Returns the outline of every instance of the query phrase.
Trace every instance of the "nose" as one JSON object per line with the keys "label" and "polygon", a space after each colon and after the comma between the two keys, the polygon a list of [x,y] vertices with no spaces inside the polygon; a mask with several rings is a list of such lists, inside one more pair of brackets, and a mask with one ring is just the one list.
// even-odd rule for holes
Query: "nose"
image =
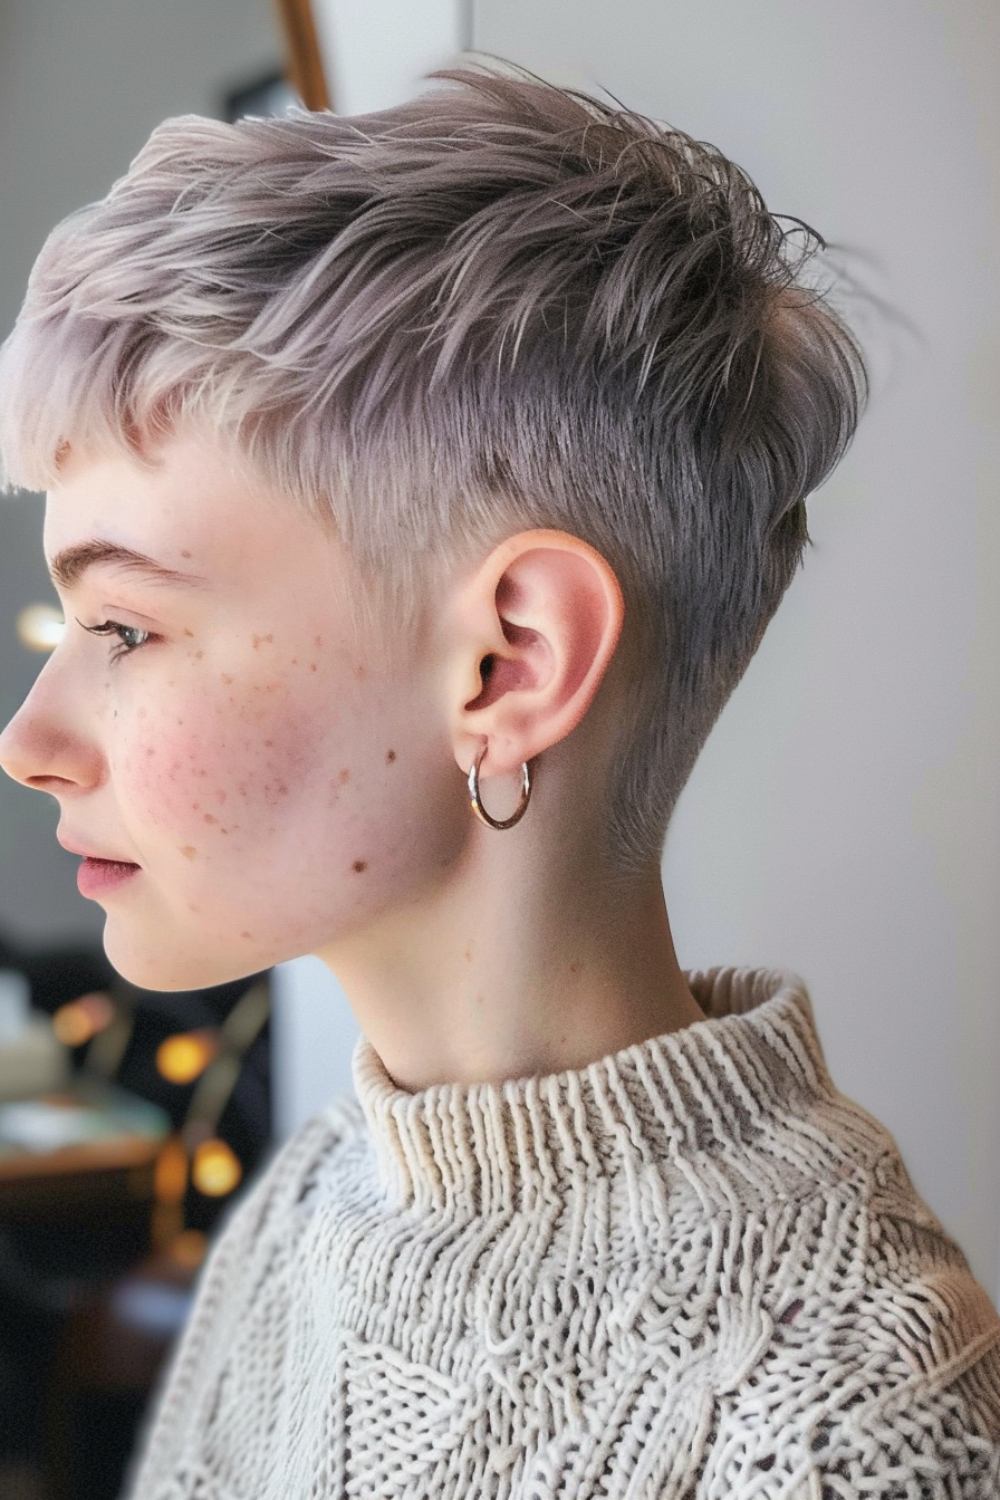
{"label": "nose", "polygon": [[13,779],[28,787],[53,794],[95,786],[101,777],[101,758],[96,745],[85,733],[81,715],[76,712],[57,662],[58,648],[45,664],[23,704],[0,735],[0,767]]}

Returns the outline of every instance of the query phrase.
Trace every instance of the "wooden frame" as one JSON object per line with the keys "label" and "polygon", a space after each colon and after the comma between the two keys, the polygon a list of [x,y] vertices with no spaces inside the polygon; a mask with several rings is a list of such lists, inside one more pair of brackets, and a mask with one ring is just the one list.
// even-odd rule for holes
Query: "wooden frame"
{"label": "wooden frame", "polygon": [[310,0],[274,0],[286,46],[289,81],[306,107],[311,110],[331,109],[332,105]]}

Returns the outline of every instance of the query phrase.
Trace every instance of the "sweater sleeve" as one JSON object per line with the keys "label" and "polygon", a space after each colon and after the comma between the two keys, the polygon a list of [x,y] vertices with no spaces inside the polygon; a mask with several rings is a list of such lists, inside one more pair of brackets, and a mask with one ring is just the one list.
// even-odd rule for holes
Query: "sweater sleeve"
{"label": "sweater sleeve", "polygon": [[297,1225],[308,1221],[304,1205],[314,1173],[343,1136],[351,1115],[350,1103],[341,1108],[334,1106],[308,1123],[282,1147],[244,1197],[233,1208],[214,1243],[201,1274],[191,1313],[150,1403],[125,1484],[122,1500],[180,1500],[197,1488],[197,1476],[191,1472],[186,1454],[196,1454],[197,1435],[211,1420],[211,1407],[228,1357],[247,1318],[280,1279],[297,1237]]}

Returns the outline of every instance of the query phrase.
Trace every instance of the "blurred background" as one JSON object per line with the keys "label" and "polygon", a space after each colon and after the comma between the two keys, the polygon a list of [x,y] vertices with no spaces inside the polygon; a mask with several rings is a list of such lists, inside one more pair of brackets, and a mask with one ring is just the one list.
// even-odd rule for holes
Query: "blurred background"
{"label": "blurred background", "polygon": [[[850,455],[810,507],[814,547],[701,758],[672,826],[663,872],[679,955],[688,967],[738,962],[792,968],[807,978],[834,1079],[892,1130],[919,1190],[962,1245],[991,1296],[1000,1293],[1000,671],[1000,300],[994,247],[1000,242],[1000,10],[983,0],[617,0],[171,0],[4,0],[0,8],[0,337],[13,325],[32,262],[49,229],[76,206],[104,193],[161,118],[190,111],[222,117],[281,111],[295,98],[348,113],[390,105],[416,89],[426,70],[471,48],[508,57],[556,81],[604,91],[717,145],[751,172],[772,209],[802,217],[843,250],[871,297],[856,313],[875,376],[872,406]],[[75,861],[55,844],[56,805],[4,781],[0,786],[0,1494],[7,1500],[112,1500],[214,1227],[278,1142],[349,1082],[356,1025],[337,983],[312,959],[217,990],[175,996],[140,992],[114,976],[101,954],[101,910],[76,894]],[[40,499],[0,497],[0,719],[14,712],[44,657],[52,596],[42,561]],[[893,316],[874,316],[872,297],[891,304]]]}

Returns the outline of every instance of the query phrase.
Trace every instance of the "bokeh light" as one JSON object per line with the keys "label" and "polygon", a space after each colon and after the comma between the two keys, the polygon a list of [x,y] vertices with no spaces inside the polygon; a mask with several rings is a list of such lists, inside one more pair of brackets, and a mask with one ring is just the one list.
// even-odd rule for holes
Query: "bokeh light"
{"label": "bokeh light", "polygon": [[114,1005],[108,995],[102,992],[90,992],[60,1007],[52,1016],[52,1026],[57,1038],[68,1047],[83,1046],[111,1023],[115,1013]]}
{"label": "bokeh light", "polygon": [[34,604],[26,607],[19,612],[16,621],[16,631],[20,643],[29,650],[47,652],[59,644],[65,631],[66,623],[62,612],[54,606],[43,604]]}
{"label": "bokeh light", "polygon": [[161,1075],[170,1082],[181,1085],[190,1083],[199,1077],[218,1053],[218,1040],[214,1031],[207,1029],[175,1034],[165,1039],[159,1046],[156,1053],[156,1065]]}
{"label": "bokeh light", "polygon": [[192,1180],[196,1188],[206,1196],[221,1197],[231,1192],[239,1183],[243,1174],[241,1164],[228,1144],[222,1140],[213,1138],[200,1144],[195,1151],[192,1169]]}

